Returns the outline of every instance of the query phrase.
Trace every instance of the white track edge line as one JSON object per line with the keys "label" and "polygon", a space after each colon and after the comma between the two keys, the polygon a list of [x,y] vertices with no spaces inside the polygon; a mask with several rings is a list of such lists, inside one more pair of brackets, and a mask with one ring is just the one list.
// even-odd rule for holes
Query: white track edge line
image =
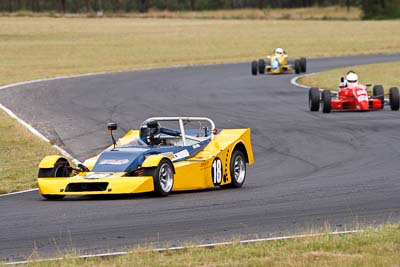
{"label": "white track edge line", "polygon": [[6,85],[0,86],[0,90],[11,88],[16,86],[33,84],[34,83],[59,80],[74,78],[77,78],[91,76],[95,76],[109,74],[111,75],[114,74],[145,71],[153,71],[171,69],[191,67],[206,67],[220,65],[242,64],[246,62],[229,62],[225,63],[221,62],[215,62],[217,63],[194,64],[187,64],[167,66],[154,67],[137,68],[133,69],[119,70],[108,71],[79,74],[75,74],[55,77],[39,79],[14,83]]}
{"label": "white track edge line", "polygon": [[0,199],[2,197],[4,197],[12,195],[20,194],[29,192],[36,191],[39,189],[37,188],[32,188],[34,189],[30,189],[19,191],[9,193],[3,194],[0,195]]}
{"label": "white track edge line", "polygon": [[[347,231],[339,231],[324,233],[310,234],[296,235],[286,236],[267,238],[256,239],[242,240],[238,242],[234,241],[223,242],[215,243],[210,243],[198,245],[190,246],[183,246],[167,248],[162,248],[146,250],[148,252],[157,252],[174,251],[187,249],[194,248],[212,248],[221,246],[230,245],[237,243],[244,244],[263,242],[268,242],[273,241],[294,239],[301,238],[316,237],[326,235],[340,235],[351,234],[361,232],[364,230],[349,230]],[[99,257],[106,257],[119,256],[126,255],[132,253],[128,251],[118,251],[120,252],[115,252],[95,254],[90,254],[82,255],[75,257],[70,258],[77,259],[85,259]],[[17,265],[30,263],[35,262],[42,262],[63,260],[68,258],[58,257],[60,258],[54,258],[35,260],[31,260],[11,262],[6,262],[5,265]]]}

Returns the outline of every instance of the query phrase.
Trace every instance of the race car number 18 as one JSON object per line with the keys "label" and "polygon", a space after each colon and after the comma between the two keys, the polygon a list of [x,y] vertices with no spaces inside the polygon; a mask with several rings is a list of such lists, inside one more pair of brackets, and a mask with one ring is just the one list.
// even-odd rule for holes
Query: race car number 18
{"label": "race car number 18", "polygon": [[214,185],[218,185],[221,183],[222,179],[222,162],[219,158],[215,158],[212,165],[212,176]]}

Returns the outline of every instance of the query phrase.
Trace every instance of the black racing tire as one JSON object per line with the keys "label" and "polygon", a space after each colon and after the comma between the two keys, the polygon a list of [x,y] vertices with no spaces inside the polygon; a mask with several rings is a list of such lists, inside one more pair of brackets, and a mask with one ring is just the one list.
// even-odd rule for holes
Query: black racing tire
{"label": "black racing tire", "polygon": [[257,61],[252,61],[251,64],[251,71],[252,75],[257,75],[258,67]]}
{"label": "black racing tire", "polygon": [[260,59],[258,62],[258,70],[260,74],[264,74],[265,72],[266,63],[264,59]]}
{"label": "black racing tire", "polygon": [[399,94],[399,89],[396,87],[391,87],[389,91],[389,101],[391,110],[396,111],[400,110],[399,109],[399,101],[400,103]]}
{"label": "black racing tire", "polygon": [[[43,178],[62,177],[70,177],[71,175],[71,169],[66,167],[69,167],[69,162],[65,159],[59,159],[56,163],[53,168],[40,168],[38,174],[38,178]],[[47,199],[52,200],[61,199],[65,197],[65,195],[52,195],[44,194],[43,197]]]}
{"label": "black racing tire", "polygon": [[163,158],[160,162],[157,168],[155,168],[152,175],[153,177],[154,189],[154,193],[159,196],[168,196],[172,191],[173,186],[174,182],[174,171],[172,163],[167,159]]}
{"label": "black racing tire", "polygon": [[307,68],[306,64],[307,66],[307,63],[306,58],[302,57],[301,59],[300,57],[300,66],[301,72],[305,73]]}
{"label": "black racing tire", "polygon": [[331,111],[331,92],[328,90],[324,90],[322,93],[322,112],[325,113],[330,113]]}
{"label": "black racing tire", "polygon": [[300,74],[301,72],[301,67],[300,60],[296,59],[294,62],[294,66],[295,72],[296,74]]}
{"label": "black racing tire", "polygon": [[377,99],[381,100],[382,105],[381,107],[383,110],[384,104],[384,87],[383,89],[382,85],[374,85],[373,88],[373,95],[375,99]]}
{"label": "black racing tire", "polygon": [[71,169],[66,167],[69,167],[69,164],[67,160],[65,159],[59,159],[56,163],[53,168],[40,168],[38,174],[38,178],[42,178],[61,177],[70,177],[71,175]]}
{"label": "black racing tire", "polygon": [[309,91],[309,107],[310,111],[319,111],[320,103],[320,92],[318,88],[310,88]]}
{"label": "black racing tire", "polygon": [[231,181],[230,186],[234,188],[238,188],[242,187],[245,181],[246,175],[246,160],[245,156],[242,151],[241,151],[237,149],[235,150],[234,150],[231,156],[230,163],[230,167]]}

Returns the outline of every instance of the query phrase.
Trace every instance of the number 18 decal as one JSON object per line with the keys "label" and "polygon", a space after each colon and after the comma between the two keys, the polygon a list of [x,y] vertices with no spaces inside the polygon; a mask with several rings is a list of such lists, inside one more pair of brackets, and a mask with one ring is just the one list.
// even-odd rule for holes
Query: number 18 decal
{"label": "number 18 decal", "polygon": [[219,158],[215,158],[212,165],[212,177],[214,185],[220,185],[220,184],[222,180],[223,175],[222,174],[222,162]]}

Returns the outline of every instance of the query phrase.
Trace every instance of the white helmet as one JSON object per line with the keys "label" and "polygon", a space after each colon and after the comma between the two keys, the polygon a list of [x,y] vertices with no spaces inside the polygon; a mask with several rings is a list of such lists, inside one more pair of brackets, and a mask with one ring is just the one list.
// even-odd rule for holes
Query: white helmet
{"label": "white helmet", "polygon": [[283,55],[283,51],[284,52],[282,48],[276,48],[275,50],[275,54],[278,55]]}
{"label": "white helmet", "polygon": [[347,82],[347,85],[351,87],[357,85],[358,83],[358,75],[353,71],[349,71],[347,74],[346,78]]}

